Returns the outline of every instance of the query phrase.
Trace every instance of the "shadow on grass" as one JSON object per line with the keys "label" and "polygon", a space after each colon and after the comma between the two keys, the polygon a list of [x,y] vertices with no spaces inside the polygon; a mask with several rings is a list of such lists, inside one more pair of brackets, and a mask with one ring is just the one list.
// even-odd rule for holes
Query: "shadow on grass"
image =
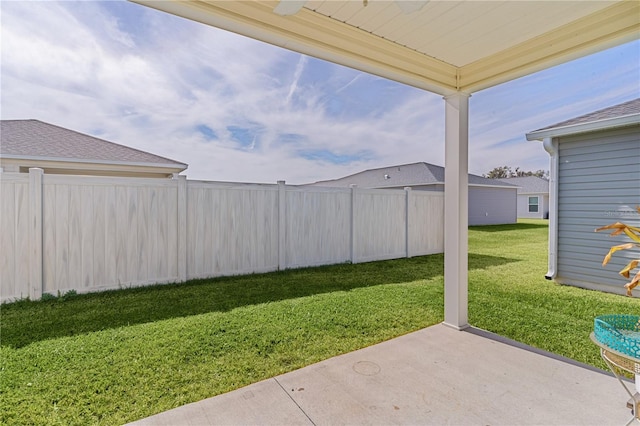
{"label": "shadow on grass", "polygon": [[548,222],[543,222],[539,223],[521,223],[501,225],[494,225],[472,226],[468,228],[475,231],[486,232],[493,232],[514,231],[545,228],[548,227]]}
{"label": "shadow on grass", "polygon": [[[291,299],[325,293],[343,291],[386,284],[397,284],[443,276],[443,254],[360,264],[345,264],[289,270],[269,273],[190,281],[186,283],[134,288],[73,296],[69,298],[34,302],[23,301],[2,305],[2,321],[0,325],[0,345],[18,348],[37,341],[175,318],[214,312],[224,312],[239,307]],[[475,254],[469,254],[469,269],[481,269],[518,261],[513,259]]]}

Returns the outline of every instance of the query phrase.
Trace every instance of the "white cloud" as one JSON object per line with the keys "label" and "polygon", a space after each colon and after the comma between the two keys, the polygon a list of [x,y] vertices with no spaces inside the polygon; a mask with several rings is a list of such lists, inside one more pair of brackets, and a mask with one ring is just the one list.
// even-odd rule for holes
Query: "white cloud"
{"label": "white cloud", "polygon": [[[421,161],[444,165],[444,101],[438,96],[284,50],[131,3],[110,2],[100,3],[2,2],[2,119],[35,118],[189,163],[188,177],[198,179],[273,182],[282,178],[293,184],[333,178],[368,168]],[[607,54],[603,64],[592,58],[585,62],[589,66],[568,65],[475,94],[471,100],[470,171],[480,174],[500,165],[519,166],[524,169],[547,168],[548,159],[538,143],[524,141],[524,133],[628,98],[632,80],[637,83],[638,53],[629,59],[628,47],[622,56],[617,50]],[[247,129],[247,141],[238,140],[240,132],[233,129]],[[212,134],[204,135],[196,129],[204,125]]]}
{"label": "white cloud", "polygon": [[296,66],[296,68],[294,76],[293,81],[290,86],[287,96],[285,104],[289,104],[293,95],[297,89],[298,83],[308,59],[305,55],[301,55]]}

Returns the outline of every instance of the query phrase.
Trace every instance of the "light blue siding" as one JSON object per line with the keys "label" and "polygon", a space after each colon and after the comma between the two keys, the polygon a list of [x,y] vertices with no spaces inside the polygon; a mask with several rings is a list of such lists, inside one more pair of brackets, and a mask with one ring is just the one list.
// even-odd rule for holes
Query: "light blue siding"
{"label": "light blue siding", "polygon": [[[517,187],[509,188],[510,187],[469,186],[468,201],[469,226],[507,224],[517,223]],[[444,192],[444,184],[434,184],[432,185],[420,185],[412,186],[412,189],[418,191],[425,191]],[[544,202],[548,213],[548,197],[547,195]],[[397,189],[402,189],[402,187],[397,187]]]}
{"label": "light blue siding", "polygon": [[627,242],[628,238],[619,236],[612,239],[607,233],[593,231],[598,227],[620,221],[640,227],[640,216],[634,210],[640,203],[640,125],[621,129],[608,130],[559,138],[558,197],[558,237],[557,278],[559,282],[620,293],[624,293],[623,284],[628,281],[617,273],[631,258],[640,256],[638,251],[617,252],[606,267],[601,266],[604,257],[611,246]]}
{"label": "light blue siding", "polygon": [[517,187],[512,188],[470,187],[468,200],[469,204],[469,225],[479,225],[508,224],[517,222]]}

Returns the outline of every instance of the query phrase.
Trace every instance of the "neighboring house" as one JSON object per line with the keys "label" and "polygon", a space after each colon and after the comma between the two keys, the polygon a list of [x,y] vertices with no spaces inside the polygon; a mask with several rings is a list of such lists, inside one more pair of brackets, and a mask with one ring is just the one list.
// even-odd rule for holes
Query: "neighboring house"
{"label": "neighboring house", "polygon": [[629,281],[617,274],[631,259],[640,255],[638,250],[616,252],[606,267],[601,266],[604,257],[612,245],[622,244],[630,240],[624,235],[611,238],[606,232],[594,233],[595,228],[619,221],[640,227],[640,215],[633,210],[640,202],[640,98],[547,127],[527,134],[527,140],[541,140],[551,156],[549,259],[548,279],[553,279],[559,283],[623,294],[625,290],[623,284]]}
{"label": "neighboring house", "polygon": [[[362,188],[389,189],[402,189],[408,186],[414,190],[439,191],[444,191],[444,167],[422,162],[367,170],[338,179],[315,182],[309,185],[336,187],[348,187],[354,184]],[[514,223],[517,221],[516,206],[517,187],[494,179],[489,179],[469,174],[469,225],[481,225]]]}
{"label": "neighboring house", "polygon": [[35,167],[42,168],[45,174],[59,174],[159,178],[170,177],[185,170],[187,165],[176,161],[114,143],[37,120],[0,120],[0,168],[5,172],[22,172],[27,173],[29,168]]}
{"label": "neighboring house", "polygon": [[527,176],[525,177],[518,177],[499,179],[502,182],[514,185],[518,187],[517,204],[517,218],[548,219],[549,211],[549,180],[535,176]]}

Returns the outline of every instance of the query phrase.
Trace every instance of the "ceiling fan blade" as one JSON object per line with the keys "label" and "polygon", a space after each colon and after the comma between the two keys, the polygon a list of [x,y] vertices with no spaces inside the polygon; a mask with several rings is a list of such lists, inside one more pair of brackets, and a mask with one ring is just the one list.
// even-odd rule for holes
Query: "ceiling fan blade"
{"label": "ceiling fan blade", "polygon": [[397,5],[401,9],[403,13],[408,14],[416,12],[422,9],[429,1],[407,0],[396,0]]}
{"label": "ceiling fan blade", "polygon": [[299,12],[303,7],[307,0],[281,0],[278,4],[274,9],[274,13],[282,16],[286,16],[293,15]]}

